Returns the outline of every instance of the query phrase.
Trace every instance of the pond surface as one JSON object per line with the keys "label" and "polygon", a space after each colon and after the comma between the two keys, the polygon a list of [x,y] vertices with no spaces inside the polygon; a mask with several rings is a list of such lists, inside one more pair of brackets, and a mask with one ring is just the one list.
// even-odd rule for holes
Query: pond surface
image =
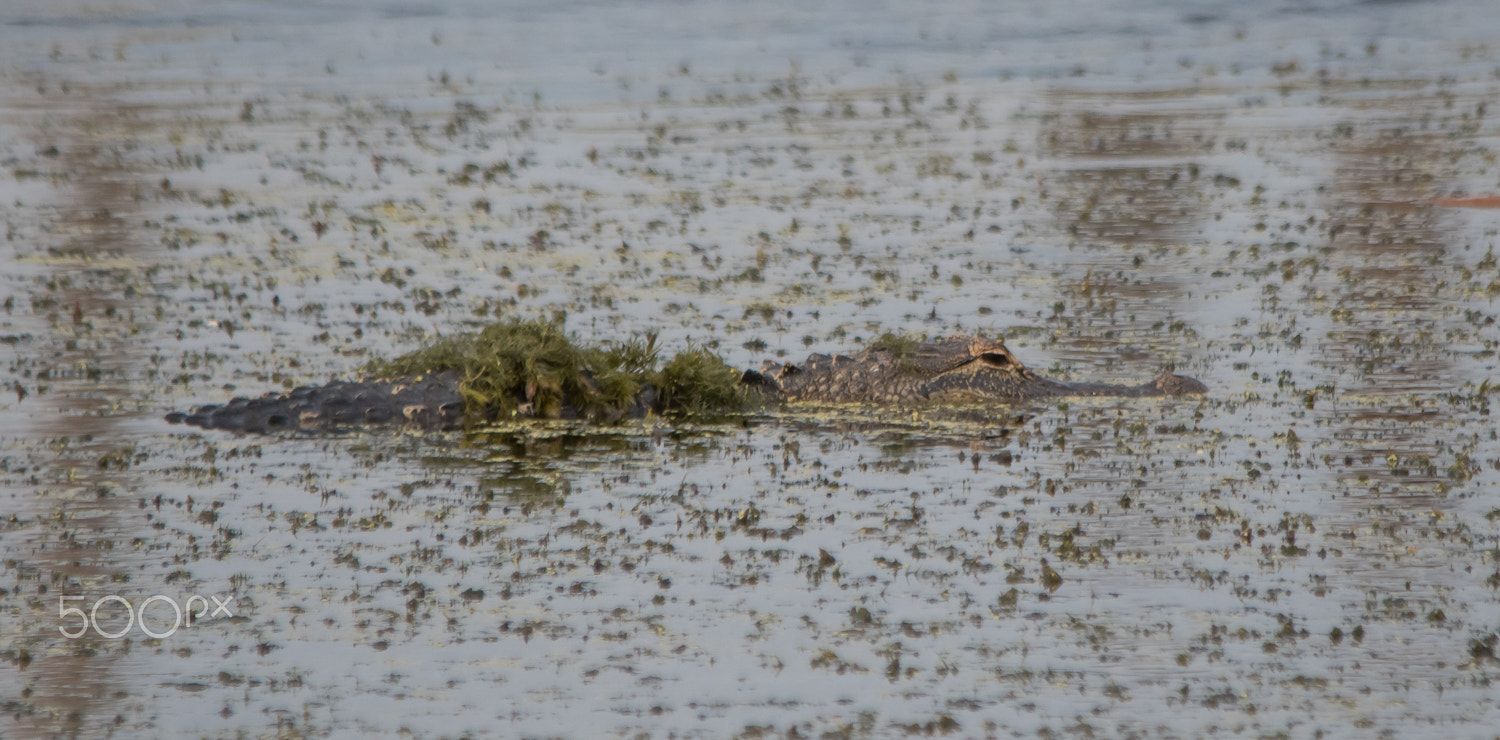
{"label": "pond surface", "polygon": [[[1497,306],[1500,169],[1500,19],[1488,2],[1074,3],[758,3],[17,2],[0,11],[0,558],[0,736],[778,737],[1490,737],[1500,722],[1500,448],[1493,417]],[[1092,399],[969,408],[785,408],[717,422],[517,423],[444,434],[388,429],[335,435],[239,436],[167,425],[164,412],[353,375],[362,364],[503,318],[556,318],[584,342],[654,334],[665,351],[707,345],[739,366],[857,348],[883,333],[999,335],[1032,368],[1062,379],[1136,383],[1168,370],[1203,379],[1211,393],[1191,399]],[[176,607],[203,615],[174,631]]]}

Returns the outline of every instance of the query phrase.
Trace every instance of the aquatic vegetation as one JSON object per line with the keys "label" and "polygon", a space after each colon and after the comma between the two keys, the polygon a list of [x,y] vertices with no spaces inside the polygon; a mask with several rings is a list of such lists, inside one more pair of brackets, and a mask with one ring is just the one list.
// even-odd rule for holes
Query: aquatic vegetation
{"label": "aquatic vegetation", "polygon": [[920,369],[914,360],[916,350],[919,340],[909,335],[886,332],[870,342],[869,349],[882,348],[892,353],[898,360],[898,366],[905,375],[916,375],[920,373]]}
{"label": "aquatic vegetation", "polygon": [[636,404],[664,414],[709,415],[743,411],[748,399],[738,386],[739,373],[720,357],[701,347],[688,348],[662,365],[654,335],[601,345],[579,345],[568,337],[559,321],[501,319],[479,332],[456,335],[391,360],[373,360],[363,370],[371,376],[417,375],[454,370],[461,376],[466,418],[478,420],[501,418],[518,413],[548,418],[578,415],[595,420],[612,421],[625,417]]}
{"label": "aquatic vegetation", "polygon": [[890,332],[886,332],[870,342],[869,348],[883,348],[900,358],[905,359],[913,356],[920,341],[912,336]]}
{"label": "aquatic vegetation", "polygon": [[658,371],[651,374],[651,385],[657,389],[661,407],[669,411],[691,415],[706,416],[743,410],[747,404],[748,398],[739,383],[741,373],[726,363],[723,358],[702,347],[692,347],[677,354]]}

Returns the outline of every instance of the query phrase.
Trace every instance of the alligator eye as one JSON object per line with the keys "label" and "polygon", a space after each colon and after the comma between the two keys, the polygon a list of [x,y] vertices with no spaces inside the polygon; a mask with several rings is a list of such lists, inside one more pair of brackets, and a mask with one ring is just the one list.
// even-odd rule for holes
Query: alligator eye
{"label": "alligator eye", "polygon": [[991,367],[1003,369],[1014,368],[1017,364],[1012,356],[1004,353],[987,352],[979,355],[978,359],[982,362]]}

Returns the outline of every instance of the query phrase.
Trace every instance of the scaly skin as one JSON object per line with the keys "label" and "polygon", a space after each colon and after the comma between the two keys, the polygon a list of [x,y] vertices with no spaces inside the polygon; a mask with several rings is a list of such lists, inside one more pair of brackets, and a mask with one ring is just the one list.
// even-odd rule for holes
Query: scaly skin
{"label": "scaly skin", "polygon": [[[1166,373],[1138,386],[1062,382],[1037,375],[1015,358],[1002,342],[971,336],[958,336],[917,344],[905,355],[878,345],[852,356],[812,354],[801,366],[765,361],[759,371],[745,371],[741,384],[770,401],[844,403],[894,403],[928,401],[992,400],[1006,402],[1077,396],[1163,397],[1206,393],[1207,388],[1195,379]],[[306,387],[253,399],[237,398],[222,406],[204,406],[189,414],[173,412],[166,420],[206,428],[260,433],[309,428],[326,428],[389,423],[408,423],[428,429],[453,429],[464,423],[460,378],[453,371],[427,375],[332,383],[319,387]],[[646,385],[622,416],[639,417],[660,411],[656,390]],[[564,418],[577,418],[577,407],[565,404],[559,414]],[[533,415],[529,404],[522,404],[517,412],[523,416]]]}
{"label": "scaly skin", "polygon": [[167,421],[210,429],[221,429],[240,432],[266,433],[307,428],[396,423],[409,423],[429,429],[450,429],[460,427],[463,421],[463,398],[459,391],[460,379],[456,373],[446,372],[423,376],[348,382],[338,381],[319,387],[303,386],[286,393],[273,393],[254,399],[238,397],[223,405],[205,405],[188,414],[174,412],[165,417]]}
{"label": "scaly skin", "polygon": [[1131,397],[1176,396],[1206,393],[1207,387],[1195,379],[1166,373],[1138,386],[1062,382],[1041,376],[1026,368],[1001,342],[973,336],[957,336],[919,344],[905,357],[883,346],[875,346],[854,356],[813,354],[800,366],[766,361],[759,372],[746,372],[745,383],[779,398],[795,402],[828,402],[893,403],[924,400],[986,400],[1019,401],[1070,396],[1114,396]]}

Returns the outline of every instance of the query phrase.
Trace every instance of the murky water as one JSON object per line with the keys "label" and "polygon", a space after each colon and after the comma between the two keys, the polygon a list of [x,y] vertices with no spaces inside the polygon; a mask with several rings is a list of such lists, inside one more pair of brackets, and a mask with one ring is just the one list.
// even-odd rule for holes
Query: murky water
{"label": "murky water", "polygon": [[[0,555],[0,735],[43,736],[666,736],[1493,737],[1500,715],[1492,683],[1500,674],[1500,446],[1493,421],[1500,210],[1462,207],[1500,191],[1495,101],[1500,99],[1500,15],[1474,2],[1129,4],[650,4],[11,2],[0,13],[0,294]],[[668,350],[705,342],[739,365],[857,347],[883,332],[1001,334],[1023,362],[1062,378],[1136,383],[1166,369],[1199,377],[1213,390],[1202,400],[1101,399],[978,409],[790,409],[724,424],[512,425],[470,433],[245,438],[166,425],[163,412],[353,374],[362,363],[503,317],[559,315],[589,342],[655,332]],[[168,635],[176,606],[206,613]]]}

